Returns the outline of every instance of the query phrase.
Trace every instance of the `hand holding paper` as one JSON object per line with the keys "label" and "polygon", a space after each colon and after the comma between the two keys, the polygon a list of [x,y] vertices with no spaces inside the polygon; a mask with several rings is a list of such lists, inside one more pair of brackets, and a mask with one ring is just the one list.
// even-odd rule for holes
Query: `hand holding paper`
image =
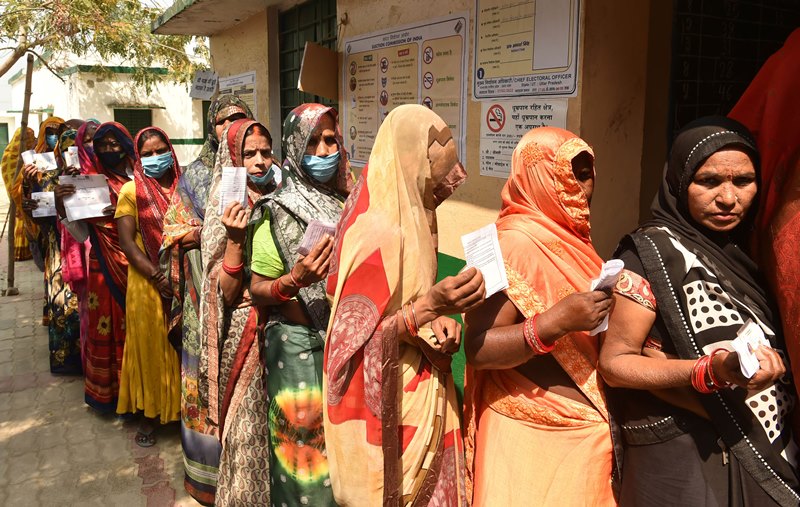
{"label": "hand holding paper", "polygon": [[[617,259],[612,259],[602,264],[600,276],[592,281],[591,286],[591,290],[600,290],[609,292],[613,289],[617,282],[621,272],[624,267],[624,261]],[[608,314],[599,326],[588,333],[593,336],[608,329]]]}
{"label": "hand holding paper", "polygon": [[223,167],[222,172],[220,186],[220,205],[219,212],[221,216],[230,202],[236,201],[241,203],[243,207],[247,207],[247,171],[245,167]]}
{"label": "hand holding paper", "polygon": [[37,207],[31,211],[34,218],[43,217],[56,216],[55,199],[53,192],[31,192],[31,199],[37,202]]}
{"label": "hand holding paper", "polygon": [[461,240],[465,251],[466,267],[475,267],[480,270],[483,276],[486,290],[486,299],[509,287],[506,271],[499,243],[496,225],[492,223],[467,235],[462,236]]}
{"label": "hand holding paper", "polygon": [[737,338],[732,341],[733,348],[737,353],[742,374],[747,378],[752,378],[760,368],[760,363],[754,351],[761,346],[771,347],[760,326],[749,319],[746,323],[741,326],[737,333]]}
{"label": "hand holding paper", "polygon": [[308,255],[312,248],[326,235],[327,235],[333,238],[335,236],[336,224],[317,220],[312,220],[308,225],[300,245],[297,247],[297,253],[304,256]]}
{"label": "hand holding paper", "polygon": [[104,175],[79,175],[77,176],[59,176],[59,185],[74,185],[75,193],[65,197],[63,201],[65,208],[67,219],[72,221],[105,216],[104,210],[112,205],[108,185]]}

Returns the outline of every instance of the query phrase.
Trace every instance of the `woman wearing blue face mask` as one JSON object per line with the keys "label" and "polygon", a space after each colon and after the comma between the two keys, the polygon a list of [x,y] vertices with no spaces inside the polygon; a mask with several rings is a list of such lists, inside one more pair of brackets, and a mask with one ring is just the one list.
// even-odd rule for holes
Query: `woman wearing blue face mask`
{"label": "woman wearing blue face mask", "polygon": [[278,505],[335,505],[329,476],[323,430],[322,405],[322,363],[324,343],[330,312],[325,287],[333,245],[333,238],[327,234],[304,256],[296,253],[311,220],[336,224],[353,183],[338,127],[336,110],[319,104],[302,104],[290,113],[283,125],[284,181],[280,190],[257,205],[251,223],[257,223],[252,246],[252,275],[251,290],[254,303],[266,309],[267,319],[264,340],[271,441],[270,466],[272,503]]}
{"label": "woman wearing blue face mask", "polygon": [[115,216],[119,232],[120,244],[129,262],[126,301],[126,338],[120,380],[119,398],[117,408],[118,413],[143,412],[143,418],[136,436],[136,443],[144,448],[155,444],[153,431],[157,422],[164,424],[178,419],[180,410],[180,360],[176,350],[167,339],[167,317],[173,294],[171,285],[160,268],[158,253],[161,245],[164,217],[180,174],[179,164],[166,134],[156,127],[149,127],[139,132],[134,142],[138,160],[134,168],[133,180],[125,184],[120,191]]}

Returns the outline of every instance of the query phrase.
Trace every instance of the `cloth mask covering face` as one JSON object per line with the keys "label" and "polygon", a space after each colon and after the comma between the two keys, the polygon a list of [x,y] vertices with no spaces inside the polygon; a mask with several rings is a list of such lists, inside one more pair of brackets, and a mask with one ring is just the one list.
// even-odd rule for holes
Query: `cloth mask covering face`
{"label": "cloth mask covering face", "polygon": [[306,173],[318,182],[325,183],[329,181],[337,171],[340,159],[340,154],[338,151],[332,154],[322,157],[311,155],[304,155],[301,166]]}
{"label": "cloth mask covering face", "polygon": [[123,151],[119,152],[107,152],[97,153],[97,156],[103,165],[109,168],[113,168],[117,166],[120,162],[120,161],[126,157],[126,153]]}
{"label": "cloth mask covering face", "polygon": [[46,143],[49,149],[54,149],[56,144],[58,140],[58,136],[55,134],[48,134],[44,137],[46,138]]}
{"label": "cloth mask covering face", "polygon": [[90,159],[94,157],[93,143],[86,143],[85,145],[84,143],[84,148]]}
{"label": "cloth mask covering face", "polygon": [[263,187],[267,185],[274,177],[276,170],[278,170],[277,166],[273,163],[265,174],[259,177],[248,173],[248,177],[253,183],[259,187]]}
{"label": "cloth mask covering face", "polygon": [[142,167],[145,175],[149,177],[157,179],[162,177],[174,164],[172,153],[168,151],[164,153],[148,157],[141,158]]}

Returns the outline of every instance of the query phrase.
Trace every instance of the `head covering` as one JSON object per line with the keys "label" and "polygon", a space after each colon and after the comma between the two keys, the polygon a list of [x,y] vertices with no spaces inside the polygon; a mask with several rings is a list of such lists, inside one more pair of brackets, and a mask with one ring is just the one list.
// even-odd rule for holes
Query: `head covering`
{"label": "head covering", "polygon": [[188,165],[184,170],[178,186],[178,192],[183,200],[185,208],[196,214],[198,219],[202,221],[204,216],[207,196],[211,185],[211,177],[215,163],[215,159],[219,146],[219,141],[216,136],[216,122],[237,113],[242,113],[249,119],[253,119],[253,115],[247,104],[238,97],[231,94],[225,94],[219,96],[211,103],[206,120],[208,133],[206,140],[197,159]]}
{"label": "head covering", "polygon": [[60,135],[57,143],[54,149],[54,154],[59,168],[64,169],[65,167],[65,161],[64,152],[66,152],[69,147],[74,146],[76,141],[77,131],[73,129],[67,129]]}
{"label": "head covering", "polygon": [[[445,147],[453,138],[444,120],[422,105],[402,105],[390,111],[380,128],[368,164],[348,199],[338,225],[327,288],[334,302],[325,353],[325,433],[334,494],[340,503],[391,504],[403,500],[421,506],[429,502],[433,484],[450,494],[443,503],[456,506],[464,502],[463,481],[458,414],[448,395],[454,395],[453,379],[436,366],[448,369],[450,358],[431,349],[406,346],[398,350],[395,313],[406,303],[424,295],[436,281],[437,259],[435,207],[466,179],[461,164],[436,169],[429,162],[429,149],[435,143]],[[431,338],[431,329],[422,329],[422,335]],[[286,153],[303,154],[299,146]]]}
{"label": "head covering", "polygon": [[[159,262],[159,251],[161,247],[164,217],[170,202],[171,196],[177,184],[181,171],[174,149],[166,133],[161,129],[151,126],[143,129],[138,133],[134,141],[136,163],[134,167],[134,179],[136,187],[136,197],[139,229],[142,235],[145,252],[152,263],[157,266]],[[173,165],[171,169],[173,176],[169,194],[164,193],[157,179],[145,176],[139,151],[140,140],[147,132],[156,132],[169,148],[173,161]]]}
{"label": "head covering", "polygon": [[[331,180],[334,188],[313,180],[301,168],[301,163],[311,136],[324,114],[329,114],[336,121],[337,115],[334,109],[318,104],[304,104],[292,110],[284,121],[282,144],[286,158],[283,164],[284,178],[281,189],[259,202],[252,215],[251,222],[255,223],[262,218],[265,207],[269,207],[271,228],[279,254],[285,266],[294,265],[299,247],[308,224],[313,220],[336,223],[341,215],[343,201],[352,186],[353,181],[338,124],[334,124],[340,156],[339,166],[335,178]],[[330,309],[325,293],[324,281],[320,281],[300,290],[298,298],[305,306],[311,318],[312,327],[323,334],[328,325]]]}
{"label": "head covering", "polygon": [[[100,125],[95,133],[93,137],[93,142],[96,146],[97,141],[101,139],[108,133],[112,133],[113,135],[121,145],[123,151],[127,156],[131,167],[135,166],[138,159],[133,140],[129,132],[122,124],[115,122],[108,122]],[[105,175],[109,183],[109,187],[113,190],[112,195],[112,203],[116,205],[116,198],[121,188],[128,180],[127,176],[116,173],[114,170],[103,165],[99,158],[95,149],[93,160],[92,168],[95,173]]]}
{"label": "head covering", "polygon": [[57,130],[65,123],[63,119],[55,116],[45,119],[40,125],[38,138],[38,141],[34,149],[37,153],[41,153],[51,151],[51,149],[47,146],[46,137],[46,128],[53,128]]}
{"label": "head covering", "polygon": [[78,150],[80,169],[81,174],[93,173],[95,172],[94,165],[94,155],[86,150],[83,140],[87,130],[94,126],[96,128],[101,124],[93,120],[89,120],[77,129],[76,137],[75,137]]}
{"label": "head covering", "polygon": [[[2,175],[6,190],[10,199],[15,201],[16,218],[14,234],[15,240],[14,254],[17,261],[22,261],[32,258],[27,237],[25,233],[25,217],[21,205],[21,188],[22,174],[17,172],[22,136],[22,128],[17,128],[10,142],[6,147],[2,157]],[[25,151],[33,149],[36,143],[33,129],[27,128],[25,140]]]}

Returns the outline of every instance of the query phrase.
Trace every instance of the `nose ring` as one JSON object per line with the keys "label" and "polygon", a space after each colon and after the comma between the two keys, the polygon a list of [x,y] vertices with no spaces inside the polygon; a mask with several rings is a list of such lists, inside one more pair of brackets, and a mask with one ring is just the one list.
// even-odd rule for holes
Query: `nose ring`
{"label": "nose ring", "polygon": [[735,195],[735,200],[737,203],[740,202],[739,196],[737,195]]}

